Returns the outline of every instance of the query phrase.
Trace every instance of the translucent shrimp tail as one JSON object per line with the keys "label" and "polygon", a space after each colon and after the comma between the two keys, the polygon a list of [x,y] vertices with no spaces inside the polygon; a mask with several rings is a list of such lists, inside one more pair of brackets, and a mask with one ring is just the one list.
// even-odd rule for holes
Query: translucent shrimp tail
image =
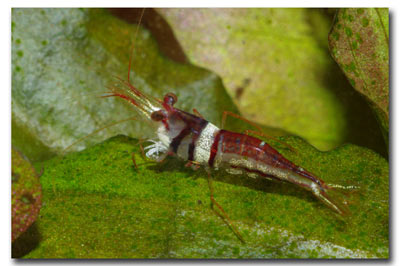
{"label": "translucent shrimp tail", "polygon": [[323,187],[319,187],[312,192],[324,203],[329,207],[339,214],[343,216],[348,216],[351,214],[349,208],[349,192],[357,188],[353,186],[346,187],[337,185],[328,185],[324,184]]}

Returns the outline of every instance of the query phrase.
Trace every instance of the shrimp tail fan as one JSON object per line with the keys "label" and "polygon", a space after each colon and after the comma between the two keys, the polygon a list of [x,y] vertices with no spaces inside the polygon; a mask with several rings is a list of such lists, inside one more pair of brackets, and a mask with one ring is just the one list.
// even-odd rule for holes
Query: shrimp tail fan
{"label": "shrimp tail fan", "polygon": [[318,193],[313,192],[319,198],[329,207],[342,216],[347,216],[352,215],[349,208],[350,202],[350,195],[358,188],[354,186],[350,186],[346,187],[338,185],[326,185],[322,188],[318,189]]}

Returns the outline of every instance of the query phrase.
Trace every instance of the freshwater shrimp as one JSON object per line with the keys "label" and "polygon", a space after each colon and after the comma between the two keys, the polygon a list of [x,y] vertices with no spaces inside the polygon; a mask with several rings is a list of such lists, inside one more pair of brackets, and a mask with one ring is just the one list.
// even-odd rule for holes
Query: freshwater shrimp
{"label": "freshwater shrimp", "polygon": [[[156,139],[149,140],[152,144],[144,148],[147,152],[145,156],[158,162],[164,160],[168,155],[175,156],[187,162],[187,166],[191,166],[196,169],[202,166],[209,175],[209,182],[212,202],[220,209],[223,215],[230,222],[229,218],[220,205],[215,201],[210,183],[210,176],[211,170],[225,169],[229,173],[234,175],[245,174],[253,178],[265,178],[292,183],[309,191],[317,198],[338,214],[345,215],[349,213],[347,203],[340,198],[339,186],[327,184],[315,175],[290,161],[267,143],[260,139],[249,135],[221,129],[212,123],[197,115],[189,113],[174,107],[178,99],[174,93],[167,93],[162,100],[155,98],[140,91],[127,81],[119,80],[118,84],[109,87],[110,91],[102,97],[119,97],[129,102],[156,130]],[[230,224],[233,230],[244,243],[239,232]]]}

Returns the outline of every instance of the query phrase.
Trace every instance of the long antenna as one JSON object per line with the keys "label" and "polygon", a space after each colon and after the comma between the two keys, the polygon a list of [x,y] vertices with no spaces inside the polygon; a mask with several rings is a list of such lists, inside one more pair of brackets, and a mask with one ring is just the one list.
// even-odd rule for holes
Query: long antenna
{"label": "long antenna", "polygon": [[141,14],[141,15],[139,19],[138,25],[137,25],[135,34],[134,39],[131,46],[130,53],[129,61],[128,76],[128,83],[130,83],[130,77],[131,65],[133,57],[133,53],[134,45],[136,41],[137,36],[139,28],[140,25],[145,11],[145,8],[143,8]]}

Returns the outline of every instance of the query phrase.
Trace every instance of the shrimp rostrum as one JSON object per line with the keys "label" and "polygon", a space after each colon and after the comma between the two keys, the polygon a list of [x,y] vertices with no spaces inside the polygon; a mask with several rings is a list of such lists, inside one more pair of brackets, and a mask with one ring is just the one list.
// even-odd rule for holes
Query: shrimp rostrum
{"label": "shrimp rostrum", "polygon": [[326,183],[308,171],[296,165],[287,159],[267,143],[255,137],[245,134],[237,133],[221,129],[201,117],[173,107],[177,100],[176,95],[167,92],[162,101],[145,94],[126,81],[121,81],[120,86],[112,86],[108,95],[102,97],[110,97],[115,96],[125,99],[134,106],[136,110],[140,113],[156,127],[157,133],[157,139],[152,141],[152,145],[146,147],[147,151],[146,156],[159,161],[163,160],[168,155],[174,155],[196,166],[203,166],[208,173],[213,169],[224,169],[231,174],[246,174],[252,177],[266,178],[289,182],[299,186],[309,191],[325,204],[340,215],[348,214],[348,207],[342,199],[337,187]]}

